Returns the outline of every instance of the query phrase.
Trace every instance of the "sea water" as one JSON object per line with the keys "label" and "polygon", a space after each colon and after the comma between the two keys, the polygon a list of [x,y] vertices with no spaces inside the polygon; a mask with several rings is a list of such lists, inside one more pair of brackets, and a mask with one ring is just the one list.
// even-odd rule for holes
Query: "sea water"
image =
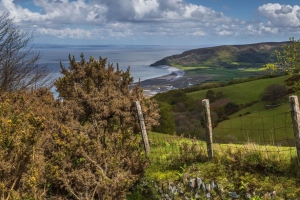
{"label": "sea water", "polygon": [[100,56],[103,58],[107,58],[108,63],[114,63],[114,67],[118,63],[120,69],[124,71],[130,66],[130,72],[133,77],[135,82],[139,80],[144,80],[169,74],[171,73],[166,68],[158,67],[150,67],[149,65],[167,56],[169,56],[182,53],[183,51],[191,49],[191,47],[158,46],[130,45],[124,45],[126,46],[118,45],[58,45],[40,44],[35,45],[36,50],[41,53],[41,57],[39,61],[39,65],[47,65],[56,78],[60,76],[60,61],[65,67],[69,67],[69,55],[74,56],[76,60],[80,60],[81,53],[83,53],[87,61],[92,55],[97,60]]}

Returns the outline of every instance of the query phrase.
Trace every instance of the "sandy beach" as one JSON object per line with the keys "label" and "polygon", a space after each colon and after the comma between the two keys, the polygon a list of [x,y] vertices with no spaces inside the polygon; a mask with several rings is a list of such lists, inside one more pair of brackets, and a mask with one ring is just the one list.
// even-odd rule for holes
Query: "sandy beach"
{"label": "sandy beach", "polygon": [[184,71],[174,67],[170,66],[157,66],[160,67],[167,68],[168,71],[170,71],[170,74],[164,76],[152,78],[140,82],[141,87],[143,87],[145,95],[148,96],[152,96],[158,93],[164,92],[175,89],[185,88],[190,87],[196,84],[202,83],[210,79],[211,79],[211,75],[195,74],[191,74],[187,73]]}

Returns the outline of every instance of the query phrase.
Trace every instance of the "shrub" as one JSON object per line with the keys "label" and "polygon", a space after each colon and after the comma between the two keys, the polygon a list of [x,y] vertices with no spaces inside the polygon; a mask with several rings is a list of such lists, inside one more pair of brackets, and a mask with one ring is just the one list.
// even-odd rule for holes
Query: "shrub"
{"label": "shrub", "polygon": [[[140,131],[136,109],[135,101],[140,101],[147,128],[149,129],[153,126],[158,124],[158,106],[154,100],[144,98],[142,89],[138,86],[133,87],[130,91],[129,86],[133,83],[133,79],[130,75],[129,68],[125,72],[118,69],[114,69],[112,64],[107,64],[107,60],[100,57],[98,61],[91,57],[87,62],[81,54],[81,59],[78,63],[74,58],[69,57],[70,65],[67,69],[61,65],[63,76],[55,82],[59,96],[63,101],[63,109],[59,110],[63,119],[69,119],[61,129],[60,133],[55,135],[57,143],[57,155],[53,157],[60,158],[56,161],[59,168],[59,180],[56,188],[63,188],[70,193],[74,197],[94,199],[119,199],[124,198],[129,188],[137,181],[147,165],[144,155],[144,150],[139,145],[139,138],[133,134]],[[60,150],[61,148],[65,152],[62,156]]]}
{"label": "shrub", "polygon": [[224,112],[225,110],[226,115],[230,115],[238,111],[239,110],[239,106],[236,104],[232,102],[228,102],[224,107]]}
{"label": "shrub", "polygon": [[267,86],[261,95],[261,98],[262,100],[272,102],[274,105],[276,102],[276,100],[286,95],[288,91],[286,86],[277,84],[273,84],[268,86]]}
{"label": "shrub", "polygon": [[161,102],[159,102],[160,108],[160,112],[159,110],[160,117],[159,121],[160,125],[154,128],[154,131],[162,133],[170,134],[174,134],[175,130],[175,126],[173,114],[171,110],[171,106],[169,104]]}
{"label": "shrub", "polygon": [[16,93],[0,93],[0,198],[10,199],[124,199],[128,191],[140,177],[149,162],[140,143],[140,137],[133,132],[138,131],[137,116],[134,101],[139,100],[142,105],[145,122],[148,127],[157,124],[158,116],[157,104],[152,100],[148,100],[143,97],[142,89],[138,86],[129,91],[129,85],[134,80],[130,76],[129,69],[125,72],[115,69],[110,65],[106,66],[106,59],[100,59],[96,62],[92,57],[87,63],[82,56],[82,61],[76,62],[74,58],[70,60],[70,67],[66,69],[62,67],[63,76],[55,82],[61,99],[55,100],[52,93],[47,89],[41,89],[34,91],[23,91]]}
{"label": "shrub", "polygon": [[0,95],[0,166],[0,193],[1,197],[6,199],[13,198],[17,198],[22,199],[27,198],[36,199],[45,198],[46,194],[45,191],[48,180],[47,179],[49,171],[45,171],[48,165],[48,159],[52,150],[52,139],[51,134],[57,127],[54,120],[55,114],[55,104],[52,93],[45,89],[39,89],[38,91],[11,93],[2,92]]}

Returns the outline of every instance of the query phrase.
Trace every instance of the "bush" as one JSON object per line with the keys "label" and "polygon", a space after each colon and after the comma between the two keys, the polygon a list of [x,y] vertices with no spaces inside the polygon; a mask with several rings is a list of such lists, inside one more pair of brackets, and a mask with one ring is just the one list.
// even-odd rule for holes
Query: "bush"
{"label": "bush", "polygon": [[225,110],[226,115],[230,115],[238,111],[239,110],[239,106],[236,104],[232,102],[228,102],[224,107],[224,112]]}
{"label": "bush", "polygon": [[[139,145],[139,139],[134,133],[140,132],[136,108],[135,101],[140,101],[146,125],[148,130],[153,126],[158,124],[158,106],[154,100],[144,98],[142,89],[138,86],[133,87],[130,91],[129,86],[133,83],[133,79],[130,75],[129,69],[124,72],[118,69],[114,69],[112,64],[107,64],[107,60],[100,57],[98,61],[91,57],[87,62],[81,54],[81,59],[78,63],[74,58],[69,57],[70,65],[67,69],[61,65],[63,76],[55,82],[59,96],[63,101],[63,106],[64,110],[61,109],[62,119],[70,119],[65,124],[60,133],[56,137],[61,143],[57,145],[57,150],[62,149],[66,152],[57,164],[61,173],[58,186],[65,189],[74,196],[78,196],[81,200],[87,198],[94,199],[119,199],[124,198],[129,188],[137,181],[147,165],[143,156],[144,150]],[[57,157],[61,157],[59,150]]]}
{"label": "bush", "polygon": [[106,68],[106,59],[100,59],[96,62],[92,57],[87,63],[82,56],[82,60],[78,64],[73,57],[70,61],[69,69],[62,68],[63,76],[55,82],[60,96],[60,100],[55,100],[52,93],[46,89],[40,89],[36,91],[24,91],[16,93],[0,93],[0,196],[7,199],[124,199],[128,191],[140,177],[149,163],[143,148],[140,144],[140,137],[133,132],[137,130],[137,116],[134,101],[139,100],[142,105],[145,122],[148,127],[157,124],[158,115],[156,103],[152,100],[144,99],[141,87],[134,87],[131,92],[128,87],[133,81],[128,69],[126,72],[116,70],[110,65]]}
{"label": "bush", "polygon": [[48,161],[51,156],[53,142],[51,134],[56,131],[58,126],[55,122],[56,111],[55,104],[52,93],[45,89],[39,89],[38,91],[26,92],[22,91],[18,93],[8,93],[2,92],[0,95],[0,150],[0,196],[7,199],[11,198],[22,199],[26,198],[36,199],[45,198],[45,187],[48,183],[51,172],[47,171],[47,167],[51,165]]}
{"label": "bush", "polygon": [[283,85],[276,84],[272,84],[272,85],[267,86],[261,95],[261,99],[264,101],[268,101],[272,103],[273,104],[275,104],[277,99],[278,99],[286,95],[288,91],[287,87]]}

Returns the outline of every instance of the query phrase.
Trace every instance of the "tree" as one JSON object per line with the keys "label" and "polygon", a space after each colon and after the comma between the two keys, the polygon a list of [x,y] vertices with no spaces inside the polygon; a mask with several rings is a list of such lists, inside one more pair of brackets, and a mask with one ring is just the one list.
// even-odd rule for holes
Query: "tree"
{"label": "tree", "polygon": [[261,98],[262,100],[272,102],[270,103],[275,104],[277,99],[278,99],[286,95],[288,90],[286,86],[277,84],[274,84],[267,86],[261,95]]}
{"label": "tree", "polygon": [[30,44],[33,39],[33,33],[31,32],[21,30],[20,27],[16,26],[13,19],[9,18],[8,13],[3,13],[0,17],[0,90],[5,91],[14,91],[28,88],[33,87],[35,88],[43,86],[49,81],[51,77],[49,75],[50,73],[46,66],[41,66],[37,63],[40,57],[39,52],[36,52],[34,48]]}
{"label": "tree", "polygon": [[281,74],[283,73],[292,75],[285,81],[285,82],[287,86],[292,86],[292,89],[298,93],[299,95],[300,91],[300,39],[295,41],[294,37],[290,38],[290,43],[282,46],[282,52],[278,51],[276,51],[277,57],[277,61],[278,62],[265,65],[265,69],[267,69],[271,70],[271,74],[278,73],[276,74]]}
{"label": "tree", "polygon": [[159,110],[160,117],[159,121],[160,125],[155,128],[154,131],[162,133],[171,134],[173,134],[176,130],[175,124],[174,121],[174,117],[171,109],[173,108],[168,104],[163,102],[159,102],[160,108],[160,112]]}
{"label": "tree", "polygon": [[206,99],[209,99],[210,104],[211,103],[215,101],[215,92],[212,90],[208,90],[206,93]]}

